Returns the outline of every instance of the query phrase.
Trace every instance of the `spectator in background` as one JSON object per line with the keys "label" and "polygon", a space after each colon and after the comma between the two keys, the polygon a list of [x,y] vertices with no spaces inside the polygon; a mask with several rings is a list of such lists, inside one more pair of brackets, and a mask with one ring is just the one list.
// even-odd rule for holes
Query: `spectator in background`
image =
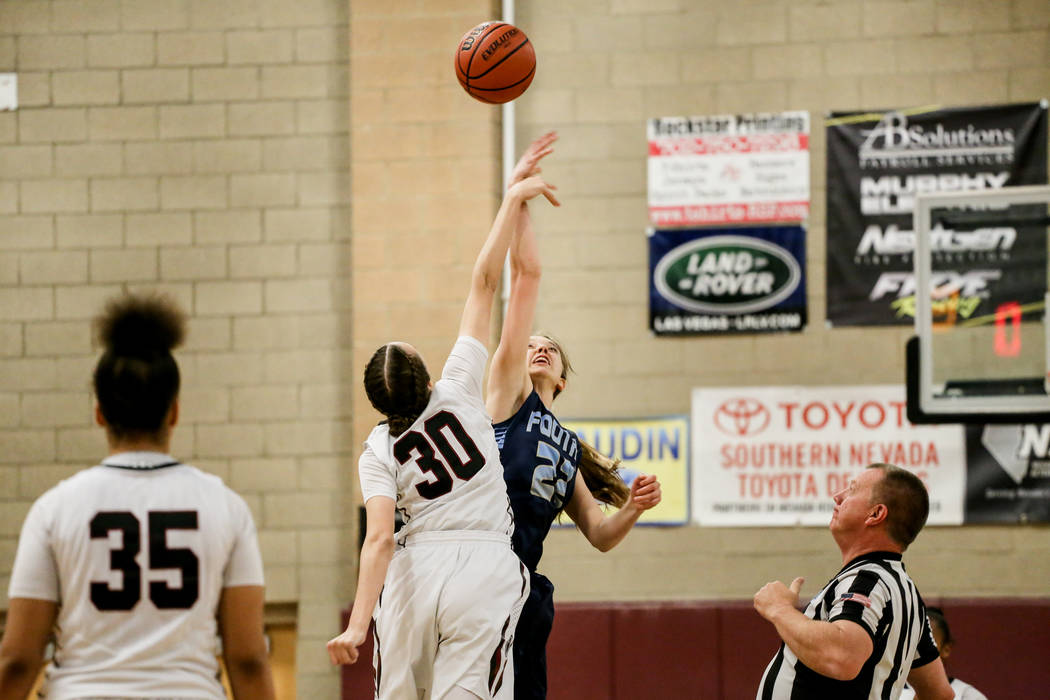
{"label": "spectator in background", "polygon": [[[950,629],[942,610],[932,606],[927,608],[927,613],[934,638],[939,650],[940,659],[945,663],[950,655],[954,644],[954,639],[951,634]],[[955,693],[957,700],[988,700],[985,694],[960,679],[949,676],[950,684]],[[913,700],[915,696],[915,691],[909,687],[901,693],[900,700]]]}

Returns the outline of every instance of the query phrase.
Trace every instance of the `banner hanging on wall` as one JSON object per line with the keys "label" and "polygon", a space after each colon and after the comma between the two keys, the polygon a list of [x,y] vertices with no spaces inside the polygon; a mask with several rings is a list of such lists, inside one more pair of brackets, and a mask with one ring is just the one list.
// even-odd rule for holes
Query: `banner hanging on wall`
{"label": "banner hanging on wall", "polygon": [[693,463],[692,496],[694,520],[702,526],[749,526],[828,525],[834,504],[832,497],[871,463],[886,462],[911,470],[923,479],[930,493],[929,524],[962,524],[965,465],[962,427],[958,425],[913,425],[906,420],[905,387],[894,385],[866,386],[790,386],[751,388],[695,388],[692,397],[692,424]]}
{"label": "banner hanging on wall", "polygon": [[650,328],[656,335],[684,335],[802,331],[807,321],[805,273],[805,230],[799,226],[649,230],[649,276]]}
{"label": "banner hanging on wall", "polygon": [[965,518],[967,523],[999,523],[1014,524],[1050,522],[1050,424],[1026,424],[1022,425],[966,425],[967,478]]}
{"label": "banner hanging on wall", "polygon": [[[833,113],[826,122],[827,150],[827,312],[830,325],[909,325],[914,323],[915,289],[912,254],[914,250],[913,212],[916,193],[994,189],[1047,182],[1047,104],[1037,103],[944,109],[926,108],[872,113],[858,112]],[[1020,235],[1008,227],[991,227],[969,231],[933,230],[933,263],[941,286],[952,284],[959,288],[959,306],[972,316],[992,313],[1002,303],[1041,296],[1045,289],[1046,245],[1045,236]],[[1043,289],[1030,290],[1031,279],[1043,279]]]}
{"label": "banner hanging on wall", "polygon": [[648,121],[648,197],[650,222],[655,226],[685,226],[705,224],[760,223],[779,221],[801,221],[807,217],[809,209],[809,114],[803,110],[777,113],[655,118]]}
{"label": "banner hanging on wall", "polygon": [[662,497],[658,505],[642,513],[638,523],[657,525],[682,525],[690,521],[689,417],[684,415],[663,417],[630,419],[567,420],[562,423],[605,456],[620,460],[621,475],[628,484],[639,474],[655,474],[660,481]]}

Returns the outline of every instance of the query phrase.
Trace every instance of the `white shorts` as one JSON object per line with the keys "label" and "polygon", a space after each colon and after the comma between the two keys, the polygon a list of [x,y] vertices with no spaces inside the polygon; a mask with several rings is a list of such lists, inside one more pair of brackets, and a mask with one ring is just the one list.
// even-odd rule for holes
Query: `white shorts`
{"label": "white shorts", "polygon": [[374,666],[377,700],[440,700],[457,685],[484,699],[513,697],[512,643],[517,621],[528,594],[528,572],[511,548],[509,537],[496,533],[469,531],[447,531],[416,534],[394,554],[376,610]]}

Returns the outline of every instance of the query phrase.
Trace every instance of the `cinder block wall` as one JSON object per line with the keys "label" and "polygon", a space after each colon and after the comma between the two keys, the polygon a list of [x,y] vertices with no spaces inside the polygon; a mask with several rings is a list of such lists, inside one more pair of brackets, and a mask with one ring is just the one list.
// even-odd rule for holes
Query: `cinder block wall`
{"label": "cinder block wall", "polygon": [[92,422],[90,375],[96,356],[88,323],[106,298],[124,289],[160,289],[173,295],[192,314],[188,344],[177,355],[183,374],[181,425],[175,430],[174,454],[218,475],[248,500],[258,525],[271,607],[286,619],[290,605],[298,604],[300,691],[303,697],[333,697],[334,679],[322,644],[337,627],[338,608],[350,594],[354,555],[347,471],[351,449],[351,294],[349,116],[349,4],[343,0],[4,0],[0,5],[0,71],[18,73],[20,106],[17,112],[0,112],[0,592],[4,601],[18,530],[31,501],[59,480],[103,457],[104,435]]}
{"label": "cinder block wall", "polygon": [[[796,384],[904,383],[903,345],[912,328],[825,328],[825,143],[822,119],[827,110],[894,108],[929,104],[964,105],[1050,98],[1050,4],[1042,0],[792,0],[788,1],[650,0],[535,0],[518,4],[518,23],[534,42],[540,62],[534,84],[518,102],[518,144],[554,127],[562,136],[545,170],[565,201],[560,210],[535,207],[545,269],[537,324],[561,336],[579,370],[558,402],[559,415],[581,417],[658,415],[689,412],[691,387]],[[647,331],[645,120],[652,117],[780,110],[803,109],[811,113],[812,206],[807,239],[809,327],[801,334],[704,338],[655,338]],[[597,554],[575,530],[563,529],[551,534],[542,566],[557,586],[559,600],[749,598],[766,580],[804,575],[816,587],[839,568],[838,552],[828,533],[818,528],[776,529],[638,529],[610,554]],[[1046,527],[971,527],[928,529],[908,552],[908,565],[925,593],[945,596],[1050,594],[1050,552]]]}

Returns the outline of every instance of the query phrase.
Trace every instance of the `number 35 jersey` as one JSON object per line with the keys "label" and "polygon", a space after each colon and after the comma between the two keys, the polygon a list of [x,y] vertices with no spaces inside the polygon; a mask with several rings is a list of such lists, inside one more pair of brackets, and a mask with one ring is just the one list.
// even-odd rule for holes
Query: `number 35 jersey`
{"label": "number 35 jersey", "polygon": [[460,336],[449,356],[439,381],[434,384],[428,405],[412,425],[399,436],[391,437],[387,423],[379,424],[368,437],[358,465],[363,501],[379,495],[392,498],[404,521],[397,537],[401,545],[413,535],[424,532],[459,530],[489,531],[510,535],[513,525],[502,469],[491,423],[482,398],[482,385],[488,353],[484,345],[474,337]]}
{"label": "number 35 jersey", "polygon": [[535,571],[543,552],[543,542],[553,522],[573,494],[580,453],[578,439],[574,432],[563,427],[533,391],[514,415],[494,427],[504,469],[507,488],[515,520],[513,545],[521,560],[531,571]]}
{"label": "number 35 jersey", "polygon": [[217,609],[223,587],[263,585],[263,572],[255,528],[246,502],[215,477],[156,452],[127,452],[108,456],[101,465],[84,470],[58,484],[35,501],[23,525],[10,583],[9,596],[53,601],[59,604],[54,658],[46,673],[46,698],[59,698],[108,696],[225,698],[217,676]]}

